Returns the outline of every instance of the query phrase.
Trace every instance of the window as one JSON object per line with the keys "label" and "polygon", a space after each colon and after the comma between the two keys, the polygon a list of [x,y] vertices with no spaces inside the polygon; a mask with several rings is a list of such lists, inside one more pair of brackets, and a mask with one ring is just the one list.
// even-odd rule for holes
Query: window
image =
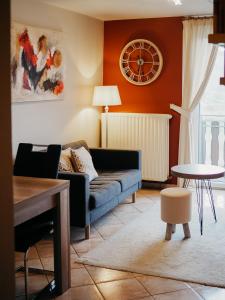
{"label": "window", "polygon": [[[199,127],[200,131],[199,146],[199,163],[210,164],[222,166],[225,166],[225,86],[219,84],[220,77],[223,77],[224,71],[224,47],[219,47],[215,65],[213,70],[205,92],[202,98],[200,105],[200,110]],[[221,179],[225,183],[225,179]]]}

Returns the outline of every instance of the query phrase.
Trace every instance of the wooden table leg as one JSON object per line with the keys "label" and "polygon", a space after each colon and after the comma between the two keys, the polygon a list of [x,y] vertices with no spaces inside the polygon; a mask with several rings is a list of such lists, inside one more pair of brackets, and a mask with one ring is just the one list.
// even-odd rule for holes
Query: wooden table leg
{"label": "wooden table leg", "polygon": [[172,230],[172,226],[174,225],[167,223],[166,231],[165,240],[169,240],[167,241],[171,240]]}
{"label": "wooden table leg", "polygon": [[183,225],[183,229],[185,238],[190,238],[191,236],[190,232],[189,225],[190,224],[186,223],[184,224]]}
{"label": "wooden table leg", "polygon": [[172,233],[175,233],[176,231],[176,224],[172,224]]}
{"label": "wooden table leg", "polygon": [[55,209],[54,232],[54,264],[55,276],[56,294],[60,295],[61,294],[71,287],[71,282],[70,259],[70,228],[69,213],[69,209],[68,188],[57,195],[57,204]]}

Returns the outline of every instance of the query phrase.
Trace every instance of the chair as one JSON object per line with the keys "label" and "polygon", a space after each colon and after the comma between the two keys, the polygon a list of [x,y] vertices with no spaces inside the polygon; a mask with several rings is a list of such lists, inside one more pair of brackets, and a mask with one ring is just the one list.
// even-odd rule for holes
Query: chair
{"label": "chair", "polygon": [[[58,167],[61,151],[61,145],[49,145],[46,150],[37,151],[33,151],[34,145],[26,143],[20,143],[18,149],[15,161],[14,168],[14,176],[26,176],[30,177],[53,178],[57,178],[58,172]],[[30,248],[43,238],[46,235],[53,231],[53,220],[52,216],[51,211],[36,217],[21,224],[15,227],[15,251],[24,253],[24,267],[19,267],[16,271],[25,271],[25,293],[26,299],[29,299],[28,277],[29,271],[37,273],[51,274],[54,273],[50,271],[31,268],[28,268],[28,256]]]}

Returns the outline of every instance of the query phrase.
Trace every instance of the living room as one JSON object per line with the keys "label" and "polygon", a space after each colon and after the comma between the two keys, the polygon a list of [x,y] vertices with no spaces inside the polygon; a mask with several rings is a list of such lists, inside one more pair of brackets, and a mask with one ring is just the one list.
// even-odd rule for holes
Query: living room
{"label": "living room", "polygon": [[[4,273],[10,276],[1,276],[1,296],[6,299],[25,299],[25,281],[23,272],[15,273],[15,267],[23,263],[23,255],[19,253],[14,257],[12,174],[16,175],[12,165],[18,154],[18,143],[30,143],[38,146],[56,144],[76,150],[74,142],[85,141],[82,145],[91,156],[100,181],[90,190],[96,197],[91,203],[91,212],[81,216],[85,208],[74,205],[75,222],[71,221],[70,240],[70,289],[55,299],[225,299],[225,283],[223,277],[223,254],[218,251],[223,245],[223,215],[225,195],[224,190],[224,106],[220,99],[224,100],[224,49],[208,42],[208,35],[213,33],[213,1],[177,1],[163,0],[138,3],[136,1],[120,3],[116,1],[104,3],[100,1],[11,0],[11,8],[5,3],[2,15],[2,79],[1,134],[4,144],[0,152],[2,168],[0,172],[1,184],[1,236],[8,238],[2,241],[1,258]],[[52,48],[53,54],[59,44],[62,55],[58,61],[59,66],[63,65],[61,90],[53,95],[52,99],[30,96],[30,92],[17,97],[12,82],[12,71],[7,63],[21,54],[26,47],[20,45],[20,53],[16,56],[18,31],[27,30],[32,46],[35,31],[47,37],[47,43],[58,42]],[[182,239],[189,235],[180,225],[170,239],[165,242],[166,224],[160,219],[160,190],[182,185],[182,178],[188,191],[192,191],[192,216],[188,220],[172,224],[190,224],[190,238]],[[51,239],[45,238],[30,249],[28,260],[29,267],[53,270],[53,247]],[[109,103],[109,112],[102,113],[106,103],[93,103],[94,91],[97,86],[116,87],[118,99],[117,103]],[[30,298],[35,297],[53,279],[52,275],[29,273],[28,283]],[[148,138],[149,130],[142,134],[140,130],[155,118],[165,120],[165,135],[161,126],[153,141]],[[97,200],[96,185],[108,183],[119,176],[121,192],[118,183],[102,198]],[[194,169],[172,168],[191,162],[195,164],[215,165],[215,170],[208,167],[200,174]],[[128,66],[127,54],[131,50],[140,52],[134,60],[137,65],[137,75],[131,73],[132,65]],[[201,27],[204,22],[203,42],[199,44],[195,35],[189,36],[197,23]],[[67,179],[76,194],[77,184],[70,176],[59,173],[58,179]],[[122,145],[120,140],[128,139],[132,128],[139,128],[138,134]],[[156,51],[151,56],[153,63],[146,61],[143,52]],[[144,75],[145,67],[150,63],[154,66],[150,75]],[[29,83],[19,70],[18,65],[16,71],[25,85]],[[113,123],[116,117],[125,119],[120,127]],[[89,185],[88,177],[78,177],[85,182],[85,187]],[[89,190],[78,194],[89,199]],[[100,203],[106,200],[110,193],[111,197],[100,210]],[[166,178],[157,178],[159,168]],[[215,89],[217,98],[212,100],[205,94],[215,96]],[[110,148],[117,149],[118,153],[110,152]],[[142,188],[140,174],[142,168]],[[196,48],[198,54],[194,58]],[[150,145],[154,142],[155,148]],[[95,149],[101,147],[108,149]]]}

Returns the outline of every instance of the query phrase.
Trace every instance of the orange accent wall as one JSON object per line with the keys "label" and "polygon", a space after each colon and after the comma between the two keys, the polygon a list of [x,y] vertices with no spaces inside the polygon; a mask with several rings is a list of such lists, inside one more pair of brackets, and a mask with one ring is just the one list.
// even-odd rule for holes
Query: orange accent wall
{"label": "orange accent wall", "polygon": [[[169,18],[161,18],[114,21],[106,21],[104,27],[104,60],[103,81],[104,85],[118,85],[119,90],[122,102],[122,106],[110,107],[110,111],[125,112],[156,113],[160,113],[171,114],[173,117],[170,122],[170,167],[177,164],[178,158],[179,128],[180,118],[178,114],[172,111],[169,106],[171,102],[181,106],[182,94],[182,17],[171,17]],[[159,77],[153,82],[144,86],[139,86],[131,84],[124,78],[120,71],[119,64],[119,60],[120,54],[124,46],[130,41],[139,38],[148,39],[158,46],[163,56],[163,68]]]}

